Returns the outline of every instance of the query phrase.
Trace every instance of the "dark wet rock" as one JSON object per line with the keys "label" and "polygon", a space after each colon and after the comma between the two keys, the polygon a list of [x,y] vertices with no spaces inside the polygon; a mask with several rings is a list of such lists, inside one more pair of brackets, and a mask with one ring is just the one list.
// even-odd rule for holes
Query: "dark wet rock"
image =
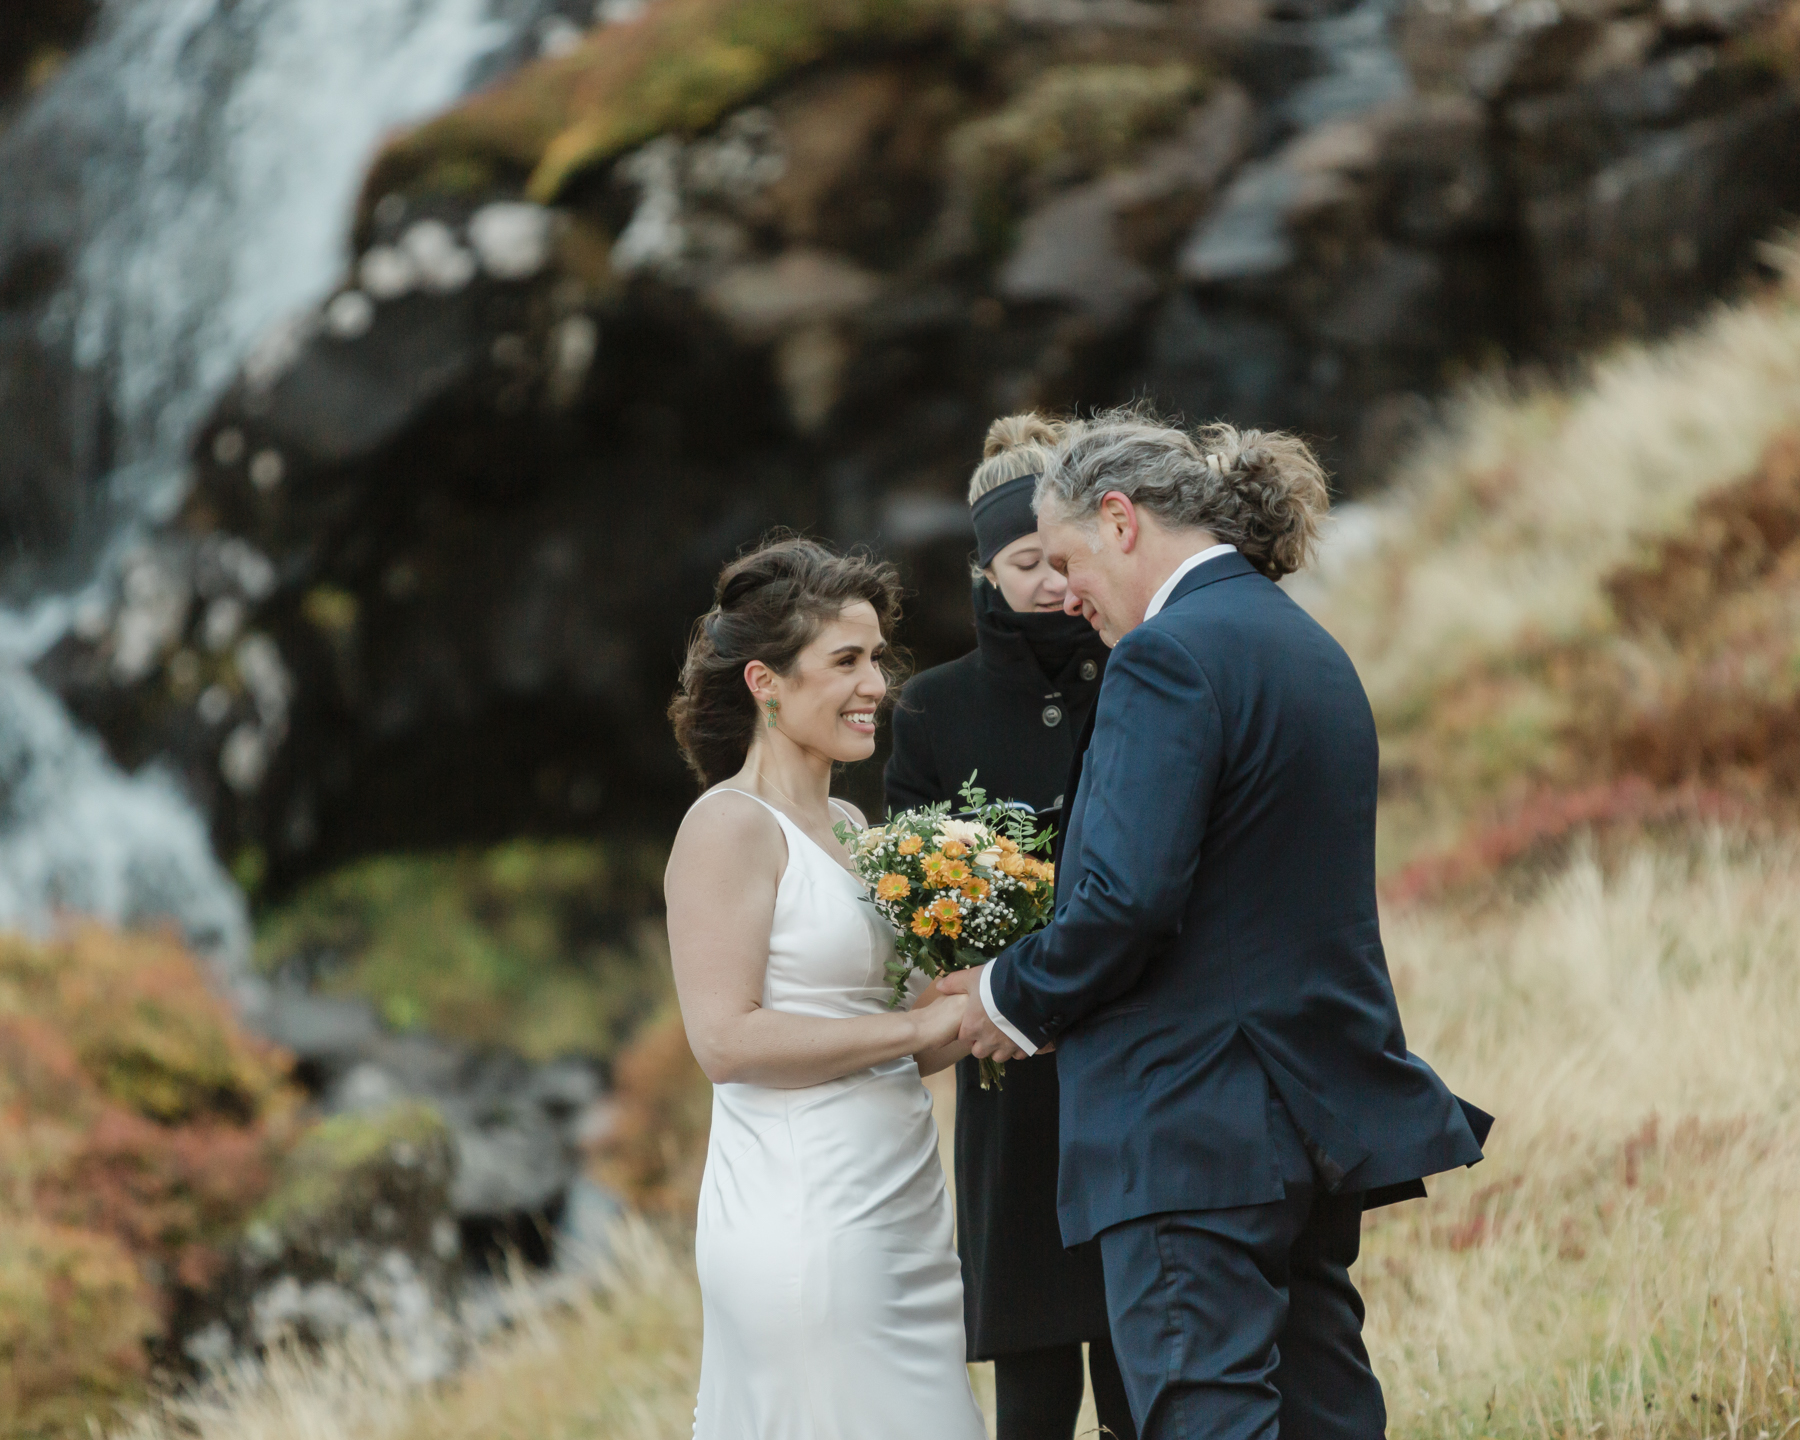
{"label": "dark wet rock", "polygon": [[[38,671],[129,765],[160,756],[210,815],[221,850],[260,858],[274,887],[362,851],[594,828],[666,828],[692,793],[661,717],[684,638],[721,562],[775,524],[811,529],[897,555],[915,590],[905,639],[923,664],[967,648],[961,487],[994,413],[1155,398],[1190,415],[1301,428],[1316,438],[1346,490],[1373,483],[1451,377],[1497,357],[1555,361],[1628,328],[1676,323],[1746,272],[1755,241],[1800,203],[1796,88],[1768,58],[1766,6],[1729,0],[1566,6],[1551,0],[1378,0],[1255,7],[1216,0],[921,4],[845,6],[761,64],[759,86],[706,82],[679,117],[645,77],[686,67],[693,42],[654,19],[595,36],[392,143],[370,171],[338,286],[252,354],[195,432],[184,507],[133,558],[134,574],[41,660]],[[92,501],[70,456],[100,429],[53,358],[22,367],[0,415],[40,411],[66,427],[0,427],[0,475],[32,534],[67,529]],[[59,261],[55,243],[0,252],[1,293],[37,294]],[[34,302],[0,316],[0,342],[29,347]],[[876,802],[870,766],[849,787]]]}

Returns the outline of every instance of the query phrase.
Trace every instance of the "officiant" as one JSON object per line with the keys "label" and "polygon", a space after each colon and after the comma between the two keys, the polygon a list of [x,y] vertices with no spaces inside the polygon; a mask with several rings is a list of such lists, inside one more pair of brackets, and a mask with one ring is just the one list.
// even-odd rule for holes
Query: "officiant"
{"label": "officiant", "polygon": [[[885,786],[890,811],[952,800],[972,772],[991,799],[1021,802],[1039,812],[1060,806],[1075,747],[1098,693],[1108,650],[1084,618],[1061,613],[1066,584],[1045,560],[1031,503],[1036,481],[1070,423],[1021,414],[994,421],[968,491],[978,546],[972,596],[977,648],[959,659],[923,672],[908,682],[894,712]],[[1109,1335],[1101,1262],[1096,1243],[1065,1250],[1056,1213],[1059,1099],[1054,1054],[1009,1063],[1002,1088],[982,1090],[978,1062],[966,1059],[957,1066],[955,1193],[969,1359],[995,1362],[998,1440],[1071,1440],[1083,1395],[1081,1346],[1085,1341],[1100,1423],[1123,1440],[1136,1436]]]}

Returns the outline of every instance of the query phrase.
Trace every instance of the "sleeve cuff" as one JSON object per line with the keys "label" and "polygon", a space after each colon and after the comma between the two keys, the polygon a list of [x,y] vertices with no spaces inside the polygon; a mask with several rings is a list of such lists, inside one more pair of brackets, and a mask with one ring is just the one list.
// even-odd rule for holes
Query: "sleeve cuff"
{"label": "sleeve cuff", "polygon": [[982,1004],[988,1015],[1002,1032],[1025,1052],[1026,1056],[1034,1055],[1039,1047],[1033,1043],[998,1010],[993,997],[991,973],[994,962],[990,961],[982,966],[979,984],[979,991]]}

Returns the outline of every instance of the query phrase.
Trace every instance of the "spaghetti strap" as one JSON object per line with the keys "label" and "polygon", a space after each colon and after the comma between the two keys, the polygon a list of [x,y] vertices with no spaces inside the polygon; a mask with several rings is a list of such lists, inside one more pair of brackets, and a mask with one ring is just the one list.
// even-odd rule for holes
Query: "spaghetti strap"
{"label": "spaghetti strap", "polygon": [[751,799],[771,812],[783,825],[793,823],[779,809],[753,793],[732,787],[717,787],[706,792],[694,802],[696,806],[715,795],[725,793],[739,794]]}
{"label": "spaghetti strap", "polygon": [[[695,806],[714,795],[725,793],[735,793],[750,798],[767,809],[781,821],[790,824],[795,823],[775,806],[750,792],[733,787],[720,786],[708,791],[695,801]],[[828,797],[828,805],[834,807],[852,824],[856,824],[855,818],[846,807],[834,797]]]}

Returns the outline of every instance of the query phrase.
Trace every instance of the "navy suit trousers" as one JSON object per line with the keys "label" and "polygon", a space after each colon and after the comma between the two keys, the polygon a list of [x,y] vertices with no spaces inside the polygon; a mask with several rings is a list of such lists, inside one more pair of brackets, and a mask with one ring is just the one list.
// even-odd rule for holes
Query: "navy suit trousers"
{"label": "navy suit trousers", "polygon": [[1286,1198],[1261,1205],[1155,1214],[1116,1225],[1100,1234],[1114,1345],[1141,1440],[1379,1440],[1385,1431],[1386,1409],[1362,1339],[1363,1304],[1347,1272],[1358,1255],[1362,1209],[1361,1194],[1325,1194],[1292,1122],[1278,1101],[1270,1099]]}

